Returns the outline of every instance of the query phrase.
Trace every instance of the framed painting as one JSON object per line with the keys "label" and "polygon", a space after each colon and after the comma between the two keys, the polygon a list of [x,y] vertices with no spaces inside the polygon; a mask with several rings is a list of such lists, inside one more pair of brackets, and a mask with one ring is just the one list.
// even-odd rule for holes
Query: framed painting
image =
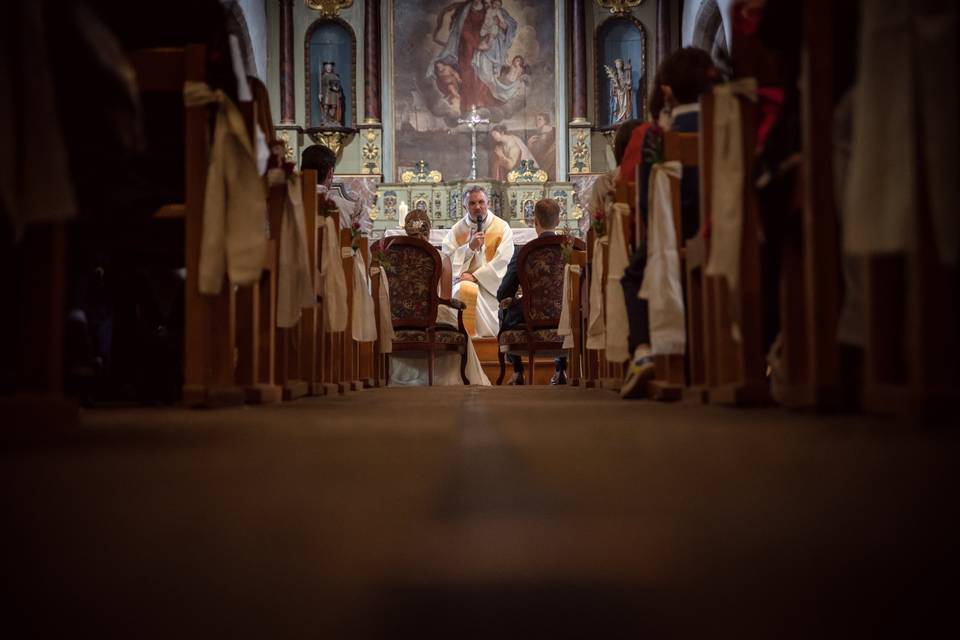
{"label": "framed painting", "polygon": [[477,127],[476,170],[478,179],[502,180],[524,160],[532,160],[554,180],[557,173],[557,66],[556,29],[558,9],[553,0],[394,0],[391,18],[393,22],[393,65],[392,88],[395,164],[398,175],[422,159],[441,172],[445,181],[468,179],[471,169],[471,129],[463,123],[475,107],[483,123]]}

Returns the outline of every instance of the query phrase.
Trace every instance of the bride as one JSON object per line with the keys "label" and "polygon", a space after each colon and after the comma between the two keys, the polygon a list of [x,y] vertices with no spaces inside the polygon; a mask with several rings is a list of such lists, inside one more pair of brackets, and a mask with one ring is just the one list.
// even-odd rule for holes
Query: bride
{"label": "bride", "polygon": [[[402,356],[393,356],[389,358],[390,386],[428,386],[427,353],[410,352]],[[460,355],[449,351],[435,353],[434,372],[434,385],[463,385],[460,375]],[[415,209],[406,216],[404,229],[408,236],[416,237],[429,242],[431,223],[428,214],[423,209]],[[465,374],[471,385],[490,386],[489,380],[483,371],[472,341],[468,337],[467,344],[467,360]],[[452,270],[449,257],[441,254],[442,270],[439,287],[440,298],[450,299],[452,286]],[[443,305],[438,305],[437,322],[457,326],[457,310]]]}

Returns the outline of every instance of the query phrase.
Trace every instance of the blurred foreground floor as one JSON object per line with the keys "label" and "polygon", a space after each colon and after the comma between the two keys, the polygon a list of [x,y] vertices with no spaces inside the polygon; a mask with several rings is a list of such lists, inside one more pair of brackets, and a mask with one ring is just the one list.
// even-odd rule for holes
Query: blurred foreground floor
{"label": "blurred foreground floor", "polygon": [[275,406],[202,412],[177,409],[88,410],[78,431],[65,437],[0,439],[0,574],[4,629],[29,628],[41,636],[97,632],[100,637],[523,638],[752,637],[903,637],[944,624],[960,625],[951,612],[957,597],[960,433],[855,417],[790,414],[776,409],[749,410],[623,402],[605,390],[530,388],[385,389]]}

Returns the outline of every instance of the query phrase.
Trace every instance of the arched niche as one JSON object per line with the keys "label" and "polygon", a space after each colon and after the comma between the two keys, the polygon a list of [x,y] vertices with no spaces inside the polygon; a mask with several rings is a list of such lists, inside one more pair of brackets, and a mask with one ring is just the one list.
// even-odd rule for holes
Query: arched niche
{"label": "arched niche", "polygon": [[241,56],[243,60],[246,73],[251,76],[258,76],[254,52],[254,47],[251,38],[250,32],[242,8],[238,2],[235,1],[228,6],[227,19],[227,31],[230,35],[234,35],[238,38]]}
{"label": "arched niche", "polygon": [[615,61],[619,59],[630,66],[631,93],[630,116],[625,119],[646,118],[646,101],[647,91],[646,62],[647,36],[642,23],[631,17],[611,17],[598,27],[595,34],[596,86],[595,94],[597,98],[596,112],[597,124],[602,127],[619,123],[612,116],[612,83],[607,70],[615,70]]}
{"label": "arched niche", "polygon": [[730,57],[728,44],[727,44],[722,12],[716,0],[704,0],[700,5],[697,11],[691,45],[709,52],[716,63],[721,66],[725,66]]}
{"label": "arched niche", "polygon": [[334,69],[340,78],[344,101],[342,126],[353,127],[356,120],[356,94],[355,89],[356,67],[356,37],[351,27],[341,19],[318,19],[307,30],[304,43],[305,59],[305,116],[307,128],[320,127],[327,125],[321,115],[321,108],[318,98],[320,94],[320,85],[324,62],[335,62]]}

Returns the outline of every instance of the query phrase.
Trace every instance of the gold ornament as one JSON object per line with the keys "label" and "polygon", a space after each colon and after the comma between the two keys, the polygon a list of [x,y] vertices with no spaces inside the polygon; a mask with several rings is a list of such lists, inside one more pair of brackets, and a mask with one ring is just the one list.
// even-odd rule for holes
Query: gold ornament
{"label": "gold ornament", "polygon": [[507,182],[512,184],[519,183],[545,183],[548,177],[546,172],[537,168],[534,162],[529,160],[521,160],[518,168],[509,172],[507,176]]}
{"label": "gold ornament", "polygon": [[630,13],[632,9],[637,7],[641,4],[643,0],[596,0],[596,3],[600,8],[609,10],[611,14],[621,16]]}
{"label": "gold ornament", "polygon": [[436,170],[429,170],[429,165],[425,160],[420,160],[415,163],[415,167],[414,171],[408,170],[401,173],[401,182],[406,183],[438,183],[442,182],[442,174]]}
{"label": "gold ornament", "polygon": [[330,18],[337,17],[342,9],[350,7],[353,3],[353,0],[305,0],[305,4],[309,8],[320,12],[321,17],[326,18]]}

